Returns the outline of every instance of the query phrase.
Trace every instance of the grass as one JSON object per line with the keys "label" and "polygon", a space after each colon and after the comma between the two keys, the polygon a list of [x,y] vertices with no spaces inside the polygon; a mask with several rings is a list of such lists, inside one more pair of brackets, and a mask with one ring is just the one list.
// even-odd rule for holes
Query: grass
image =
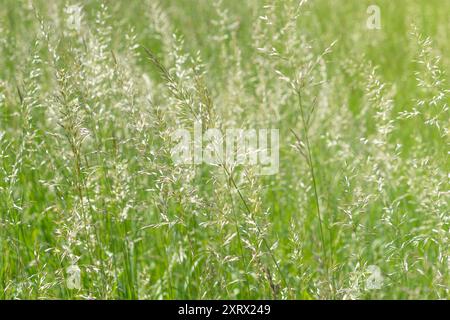
{"label": "grass", "polygon": [[[83,1],[83,6],[71,1],[23,1],[1,0],[0,17],[0,299],[449,299],[449,80],[449,2],[435,0],[317,1],[213,1],[201,0]],[[221,165],[179,165],[172,160],[172,131],[182,127],[191,130],[199,119],[204,128],[274,128],[280,131],[280,161],[278,174],[261,176],[254,167]],[[380,7],[381,29],[367,29],[368,6],[374,4]]]}

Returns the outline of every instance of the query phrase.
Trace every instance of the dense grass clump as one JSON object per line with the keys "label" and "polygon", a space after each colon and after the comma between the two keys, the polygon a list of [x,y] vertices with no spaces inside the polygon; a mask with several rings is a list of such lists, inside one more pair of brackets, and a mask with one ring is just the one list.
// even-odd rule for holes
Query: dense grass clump
{"label": "dense grass clump", "polygon": [[[450,2],[437,0],[357,0],[279,0],[230,0],[54,1],[0,0],[0,299],[449,299],[449,102]],[[191,131],[199,121],[204,128],[274,128],[280,130],[279,171],[273,175],[258,175],[255,167],[224,164],[180,164],[173,161],[173,130],[183,127]],[[367,28],[371,4],[379,7],[381,28]]]}

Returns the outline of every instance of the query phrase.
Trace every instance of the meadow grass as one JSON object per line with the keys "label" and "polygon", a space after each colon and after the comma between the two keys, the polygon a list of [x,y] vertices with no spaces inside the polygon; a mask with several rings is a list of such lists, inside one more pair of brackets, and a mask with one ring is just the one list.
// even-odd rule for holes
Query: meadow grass
{"label": "meadow grass", "polygon": [[[449,102],[450,2],[437,0],[316,0],[304,1],[224,0],[54,1],[0,0],[0,299],[449,299]],[[265,176],[258,175],[255,167],[175,163],[172,158],[172,131],[181,127],[191,130],[197,120],[206,128],[274,128],[280,130],[279,173]],[[368,6],[380,7],[380,29],[367,29]]]}

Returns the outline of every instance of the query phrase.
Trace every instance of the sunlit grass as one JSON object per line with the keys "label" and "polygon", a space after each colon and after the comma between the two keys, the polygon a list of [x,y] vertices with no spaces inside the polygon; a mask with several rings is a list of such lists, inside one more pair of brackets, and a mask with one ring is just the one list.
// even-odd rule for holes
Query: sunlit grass
{"label": "sunlit grass", "polygon": [[[208,1],[204,0],[88,1],[26,1],[0,0],[0,234],[0,299],[445,299],[449,298],[449,86],[450,2],[434,0],[362,1],[331,0],[303,1]],[[257,176],[255,168],[202,165],[177,165],[171,158],[172,130],[183,127],[190,130],[199,118],[205,128],[277,128],[280,135],[280,163],[277,175]],[[381,29],[370,30],[366,27],[368,5],[380,6]]]}

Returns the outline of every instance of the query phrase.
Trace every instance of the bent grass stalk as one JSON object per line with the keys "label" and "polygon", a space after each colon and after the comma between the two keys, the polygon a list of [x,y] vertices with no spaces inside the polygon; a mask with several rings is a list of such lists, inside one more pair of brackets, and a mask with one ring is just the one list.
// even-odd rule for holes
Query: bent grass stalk
{"label": "bent grass stalk", "polygon": [[297,88],[296,91],[302,124],[304,139],[306,144],[302,144],[302,140],[300,138],[295,132],[294,130],[290,129],[300,147],[302,145],[306,146],[303,148],[304,152],[302,154],[305,158],[310,172],[314,195],[314,197],[317,219],[318,217],[320,235],[322,251],[325,258],[324,266],[329,284],[334,292],[333,283],[330,277],[330,259],[328,255],[328,251],[325,240],[324,233],[323,221],[320,207],[320,203],[316,179],[316,176],[314,168],[313,155],[310,144],[309,133],[309,120],[311,116],[310,114],[307,119],[306,117],[302,100],[301,88]]}

